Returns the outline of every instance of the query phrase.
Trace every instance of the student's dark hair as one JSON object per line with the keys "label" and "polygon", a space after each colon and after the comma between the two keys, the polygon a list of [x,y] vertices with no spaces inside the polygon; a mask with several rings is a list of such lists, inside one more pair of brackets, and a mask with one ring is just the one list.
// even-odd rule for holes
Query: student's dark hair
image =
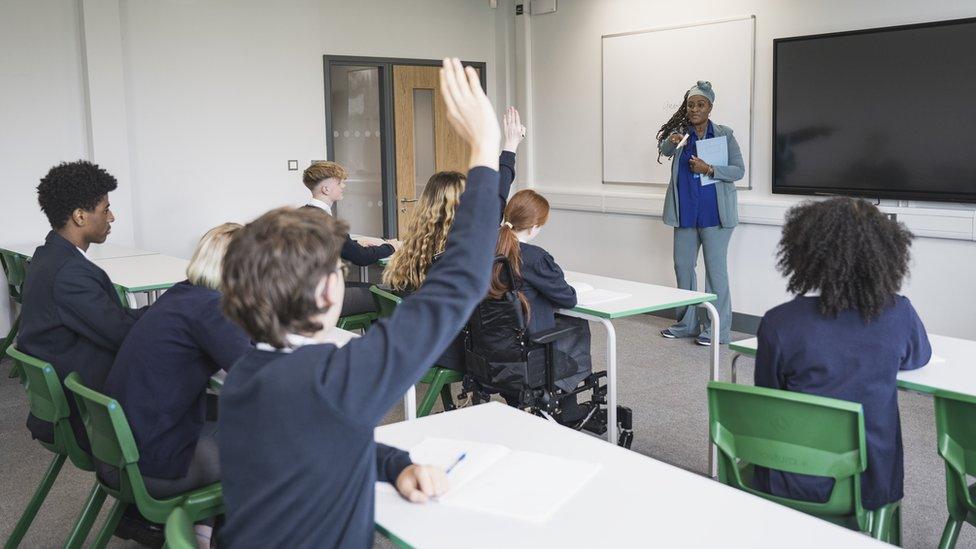
{"label": "student's dark hair", "polygon": [[[669,120],[662,125],[657,135],[657,142],[659,146],[664,140],[669,138],[672,133],[679,132],[688,124],[687,107],[688,92],[686,92],[683,97],[681,105],[679,107]],[[659,151],[657,159],[657,163],[661,164],[661,155]]]}
{"label": "student's dark hair", "polygon": [[[520,279],[522,262],[519,244],[516,233],[537,226],[543,226],[547,222],[551,206],[543,196],[532,190],[526,189],[518,192],[509,200],[504,211],[504,218],[500,227],[495,253],[508,259],[515,277]],[[488,296],[493,299],[499,299],[515,282],[509,281],[503,272],[503,266],[499,261],[494,264]],[[518,291],[518,297],[522,304],[527,319],[530,319],[531,312],[529,303],[522,291]]]}
{"label": "student's dark hair", "polygon": [[97,165],[84,160],[65,162],[51,168],[45,177],[41,179],[37,189],[40,208],[45,214],[52,228],[56,230],[63,228],[71,217],[72,213],[78,208],[89,211],[93,210],[102,198],[118,187],[116,178]]}
{"label": "student's dark hair", "polygon": [[316,286],[322,278],[334,272],[339,264],[341,248],[348,230],[348,225],[319,210],[308,208],[280,208],[266,213],[237,231],[229,244],[223,260],[221,281],[223,313],[230,319],[242,327],[253,340],[281,348],[286,346],[285,334],[317,332],[323,326],[311,317],[324,311],[316,304]]}
{"label": "student's dark hair", "polygon": [[805,203],[791,208],[787,213],[778,250],[778,268],[788,279],[788,292],[800,294],[816,290],[820,292],[819,307],[822,314],[832,317],[845,310],[857,310],[865,321],[871,320],[892,302],[908,272],[912,234],[904,225],[888,218],[873,205],[863,200],[848,198],[834,198],[823,201]]}

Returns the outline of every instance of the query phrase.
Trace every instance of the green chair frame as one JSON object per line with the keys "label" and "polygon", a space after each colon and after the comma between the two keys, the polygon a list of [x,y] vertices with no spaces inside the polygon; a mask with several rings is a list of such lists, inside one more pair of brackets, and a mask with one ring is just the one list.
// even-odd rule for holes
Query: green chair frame
{"label": "green chair frame", "polygon": [[185,503],[173,509],[167,518],[165,524],[165,549],[194,549],[198,547],[194,528],[194,523],[204,518],[209,517],[214,508],[209,505],[200,506],[200,500],[188,499]]}
{"label": "green chair frame", "polygon": [[337,327],[347,330],[360,330],[365,332],[378,317],[376,313],[360,313],[362,314],[351,315],[339,318],[337,323]]}
{"label": "green chair frame", "polygon": [[[418,405],[417,412],[417,417],[423,417],[430,414],[439,395],[445,410],[450,410],[455,408],[453,397],[451,393],[451,384],[463,381],[464,375],[460,372],[438,366],[432,366],[419,381],[428,385],[428,389]],[[379,318],[385,318],[391,315],[395,309],[402,301],[401,297],[374,285],[370,289],[377,307]]]}
{"label": "green chair frame", "polygon": [[[51,364],[22,352],[12,345],[5,350],[18,367],[21,383],[26,391],[31,413],[39,419],[52,423],[54,435],[53,443],[40,442],[43,446],[55,454],[37,489],[4,545],[5,549],[17,547],[23,539],[61,470],[67,458],[81,470],[92,472],[94,468],[90,458],[78,444],[69,420],[70,410],[61,382]],[[100,511],[105,495],[95,482],[80,516],[77,520],[65,544],[69,548],[81,547]]]}
{"label": "green chair frame", "polygon": [[968,485],[967,475],[976,475],[976,397],[945,392],[934,395],[938,448],[938,452],[945,462],[947,506],[949,515],[939,545],[939,549],[951,549],[955,546],[962,527],[966,523],[976,526],[976,484]]}
{"label": "green chair frame", "polygon": [[93,458],[120,470],[119,487],[115,488],[100,482],[101,490],[115,498],[116,502],[92,546],[98,549],[104,548],[112,536],[123,514],[127,504],[135,504],[143,516],[150,521],[163,524],[175,508],[182,505],[193,509],[202,516],[211,516],[223,513],[222,490],[219,482],[185,493],[166,498],[158,499],[148,494],[143,478],[138,466],[139,455],[133,435],[124,413],[117,401],[83,385],[78,373],[70,373],[65,380],[65,386],[74,396],[91,442]]}
{"label": "green chair frame", "polygon": [[[0,248],[0,263],[6,276],[9,296],[13,302],[22,305],[22,295],[23,286],[26,276],[26,270],[28,259],[24,256],[5,249]],[[0,357],[6,352],[7,348],[14,343],[20,325],[20,313],[18,312],[7,334],[0,344]],[[10,373],[11,378],[18,376],[15,367]]]}
{"label": "green chair frame", "polygon": [[[712,381],[707,384],[711,439],[719,448],[719,481],[755,495],[844,526],[855,527],[877,539],[896,545],[900,545],[900,500],[874,510],[864,509],[861,498],[860,474],[867,468],[867,449],[862,405],[858,403],[793,392]],[[810,502],[772,495],[753,488],[751,482],[755,465],[787,472],[832,477],[835,483],[829,499],[825,503]]]}

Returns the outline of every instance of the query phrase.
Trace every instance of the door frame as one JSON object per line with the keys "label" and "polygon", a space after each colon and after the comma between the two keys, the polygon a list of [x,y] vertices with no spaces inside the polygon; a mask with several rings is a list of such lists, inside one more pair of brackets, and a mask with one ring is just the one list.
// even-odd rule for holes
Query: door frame
{"label": "door frame", "polygon": [[[396,200],[396,149],[393,110],[393,66],[398,65],[421,66],[441,66],[443,61],[434,59],[424,59],[336,55],[323,55],[326,143],[328,160],[335,161],[334,139],[332,127],[331,78],[331,67],[336,66],[361,66],[378,68],[379,101],[381,162],[381,192],[383,203],[383,237],[388,238],[396,231],[398,210]],[[487,62],[462,61],[463,65],[477,68],[481,75],[481,84],[483,89],[487,95]]]}

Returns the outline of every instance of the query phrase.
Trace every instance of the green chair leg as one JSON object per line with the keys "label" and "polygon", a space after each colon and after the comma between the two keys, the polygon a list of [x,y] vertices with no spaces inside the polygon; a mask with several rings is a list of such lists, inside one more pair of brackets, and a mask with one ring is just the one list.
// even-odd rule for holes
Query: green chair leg
{"label": "green chair leg", "polygon": [[957,542],[961,529],[963,525],[963,521],[954,519],[951,515],[946,522],[938,548],[941,549],[953,549]]}
{"label": "green chair leg", "polygon": [[450,384],[448,382],[442,386],[440,393],[441,398],[443,407],[445,411],[449,411],[455,409],[455,406],[452,393]]}
{"label": "green chair leg", "polygon": [[67,457],[67,454],[58,454],[53,459],[42,479],[40,484],[29,502],[27,507],[19,520],[10,536],[4,545],[4,549],[11,549],[17,547],[24,537],[59,473]]}
{"label": "green chair leg", "polygon": [[879,540],[895,545],[900,545],[900,503],[891,503],[875,511],[873,523],[871,526],[871,536]]}
{"label": "green chair leg", "polygon": [[437,372],[434,376],[425,394],[418,407],[417,413],[417,417],[424,417],[429,415],[441,391],[445,384],[444,377],[441,372]]}
{"label": "green chair leg", "polygon": [[100,484],[96,482],[93,487],[88,498],[81,514],[78,518],[64,546],[65,549],[74,549],[82,547],[101,509],[103,503],[106,497],[106,493],[100,488]]}
{"label": "green chair leg", "polygon": [[94,549],[104,549],[112,537],[124,513],[127,504],[119,500],[117,500],[92,546]]}
{"label": "green chair leg", "polygon": [[[6,352],[8,347],[13,344],[19,329],[20,316],[19,313],[11,326],[10,330],[0,346],[0,357],[6,356]],[[19,376],[19,370],[15,361],[8,376],[11,379]]]}

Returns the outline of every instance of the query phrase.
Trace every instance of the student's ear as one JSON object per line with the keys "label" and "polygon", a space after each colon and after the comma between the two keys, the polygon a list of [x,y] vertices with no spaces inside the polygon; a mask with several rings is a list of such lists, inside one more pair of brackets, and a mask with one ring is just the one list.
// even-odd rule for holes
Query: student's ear
{"label": "student's ear", "polygon": [[87,212],[82,208],[76,208],[71,215],[71,220],[76,226],[80,227],[84,227],[87,222]]}
{"label": "student's ear", "polygon": [[341,306],[344,292],[344,283],[338,272],[333,272],[320,279],[315,291],[316,304],[318,308],[323,309],[337,304]]}

